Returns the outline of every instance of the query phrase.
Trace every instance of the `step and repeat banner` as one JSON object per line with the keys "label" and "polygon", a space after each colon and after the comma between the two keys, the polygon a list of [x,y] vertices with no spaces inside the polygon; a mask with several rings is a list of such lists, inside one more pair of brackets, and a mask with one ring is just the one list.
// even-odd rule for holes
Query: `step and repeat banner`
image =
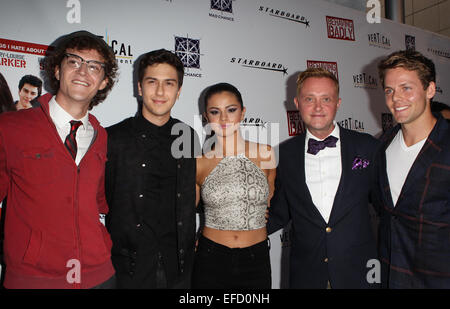
{"label": "step and repeat banner", "polygon": [[[142,54],[155,49],[165,48],[179,54],[185,66],[185,78],[181,95],[173,110],[173,116],[193,126],[201,138],[205,138],[201,114],[203,110],[201,95],[207,86],[220,82],[232,83],[241,91],[247,112],[241,126],[243,134],[247,139],[271,144],[277,151],[280,142],[303,132],[304,128],[293,101],[296,91],[296,76],[308,67],[320,66],[328,69],[339,78],[342,103],[335,120],[344,127],[378,136],[394,122],[384,103],[384,96],[377,73],[377,63],[386,55],[397,50],[410,49],[418,50],[435,62],[437,71],[437,92],[434,100],[450,105],[450,38],[384,19],[377,21],[377,5],[368,14],[322,1],[296,0],[156,0],[139,1],[99,0],[41,0],[37,1],[17,0],[3,3],[0,13],[0,71],[6,79],[15,100],[19,100],[19,81],[25,75],[31,74],[41,78],[41,63],[47,49],[59,36],[78,30],[87,30],[101,37],[114,49],[119,66],[119,80],[105,101],[93,109],[93,113],[106,128],[137,112],[136,60]],[[285,230],[271,235],[271,258],[274,288],[284,288],[288,279],[289,231]]]}

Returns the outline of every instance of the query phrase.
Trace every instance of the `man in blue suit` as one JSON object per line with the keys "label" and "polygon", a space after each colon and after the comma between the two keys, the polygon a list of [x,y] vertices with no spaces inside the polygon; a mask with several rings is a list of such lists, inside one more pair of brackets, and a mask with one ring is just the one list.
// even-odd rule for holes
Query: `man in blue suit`
{"label": "man in blue suit", "polygon": [[372,158],[378,143],[371,135],[348,130],[338,126],[334,118],[341,103],[338,81],[334,75],[326,70],[318,68],[310,68],[300,74],[297,81],[297,95],[294,101],[307,128],[306,132],[287,141],[280,145],[275,192],[269,209],[268,232],[272,233],[292,222],[292,235],[290,255],[290,288],[362,288],[379,287],[367,273],[372,269],[366,265],[372,265],[377,256],[374,234],[369,214],[369,202],[371,191],[371,182]]}
{"label": "man in blue suit", "polygon": [[379,63],[379,75],[384,89],[386,104],[398,124],[381,137],[382,143],[376,159],[377,198],[376,203],[380,212],[380,221],[379,234],[382,269],[381,276],[382,286],[388,288],[450,288],[450,125],[439,113],[433,114],[430,107],[430,102],[436,91],[436,76],[434,63],[418,52],[400,51],[391,54]]}

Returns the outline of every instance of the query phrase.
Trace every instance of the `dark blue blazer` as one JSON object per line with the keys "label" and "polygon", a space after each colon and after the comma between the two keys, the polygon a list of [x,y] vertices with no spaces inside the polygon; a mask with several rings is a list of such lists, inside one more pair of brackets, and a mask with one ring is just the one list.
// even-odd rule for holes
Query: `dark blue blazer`
{"label": "dark blue blazer", "polygon": [[377,192],[376,204],[380,214],[379,237],[379,247],[382,269],[381,281],[384,288],[450,288],[450,127],[448,122],[438,114],[434,114],[438,120],[413,164],[408,174],[395,207],[392,200],[386,169],[386,162],[385,151],[397,133],[400,129],[400,124],[382,136],[380,148],[375,161],[376,168]]}
{"label": "dark blue blazer", "polygon": [[[275,190],[269,210],[268,232],[272,233],[292,222],[292,234],[290,256],[290,288],[326,288],[328,280],[333,288],[363,288],[378,287],[377,284],[369,284],[366,279],[367,274],[370,269],[366,267],[368,261],[377,258],[376,246],[369,213],[369,198],[371,191],[370,181],[372,166],[371,161],[378,143],[376,139],[368,134],[355,132],[340,127],[342,174],[328,224],[325,221],[314,204],[305,181],[304,161],[305,133],[280,144]],[[352,169],[353,160],[357,157],[370,160],[369,166],[363,169]]]}

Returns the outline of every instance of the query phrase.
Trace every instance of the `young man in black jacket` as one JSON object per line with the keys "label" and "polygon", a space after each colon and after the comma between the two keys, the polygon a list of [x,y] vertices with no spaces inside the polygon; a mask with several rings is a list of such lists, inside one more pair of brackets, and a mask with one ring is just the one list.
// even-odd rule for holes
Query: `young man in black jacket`
{"label": "young man in black jacket", "polygon": [[142,100],[142,107],[136,115],[108,128],[108,161],[106,167],[106,195],[110,211],[106,219],[106,224],[113,241],[112,258],[115,269],[119,288],[189,288],[194,251],[196,221],[195,210],[195,184],[196,164],[194,150],[200,150],[198,138],[194,130],[184,123],[171,117],[171,110],[180,94],[184,73],[183,64],[176,55],[166,50],[162,49],[150,52],[140,57],[138,69],[138,90]]}

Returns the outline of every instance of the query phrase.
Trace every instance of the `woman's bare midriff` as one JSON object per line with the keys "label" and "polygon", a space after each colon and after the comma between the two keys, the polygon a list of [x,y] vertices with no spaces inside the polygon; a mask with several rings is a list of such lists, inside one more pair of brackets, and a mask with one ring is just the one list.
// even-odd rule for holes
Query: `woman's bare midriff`
{"label": "woman's bare midriff", "polygon": [[203,227],[203,236],[219,244],[226,246],[230,248],[243,248],[251,246],[261,242],[267,239],[267,233],[265,227],[259,229],[253,230],[244,231],[222,230],[215,229],[207,227]]}

